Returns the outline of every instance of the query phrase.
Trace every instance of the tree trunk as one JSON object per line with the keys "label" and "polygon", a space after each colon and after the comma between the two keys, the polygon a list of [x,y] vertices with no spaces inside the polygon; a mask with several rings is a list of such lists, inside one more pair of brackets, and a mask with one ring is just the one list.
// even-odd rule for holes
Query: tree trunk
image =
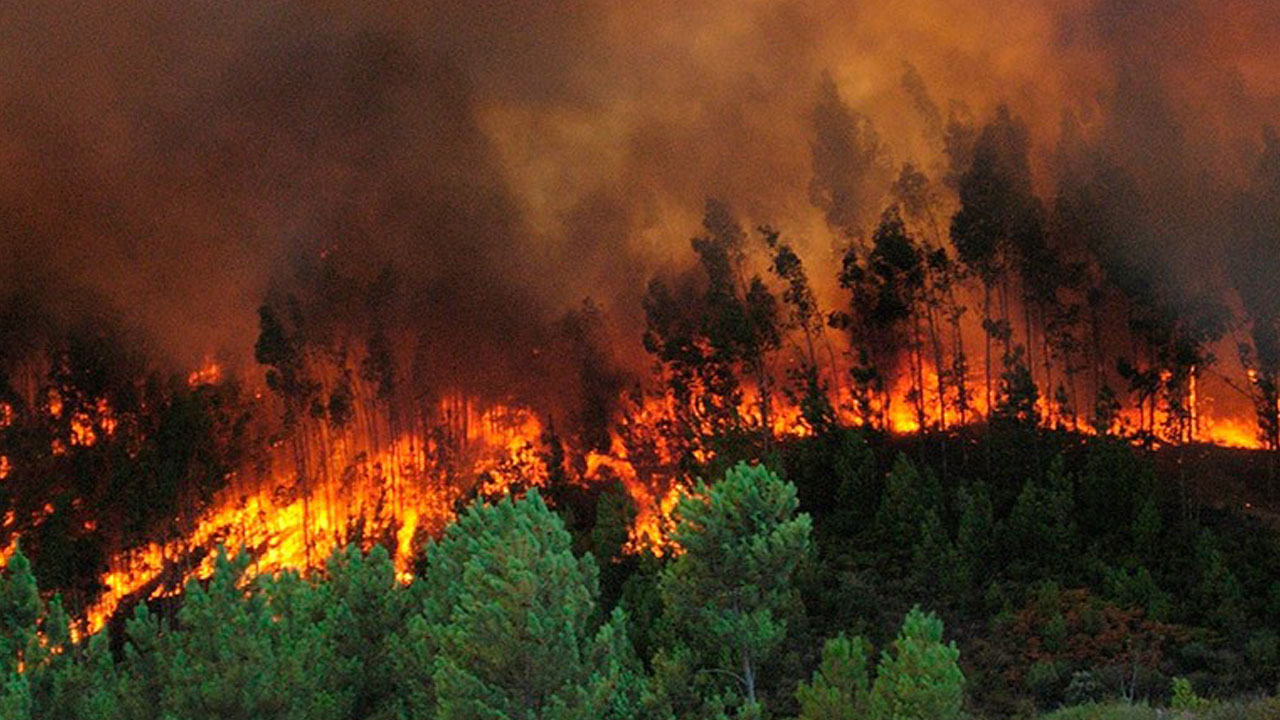
{"label": "tree trunk", "polygon": [[983,299],[985,351],[985,412],[988,422],[990,421],[993,407],[991,347],[991,288],[989,283],[984,282],[984,301]]}
{"label": "tree trunk", "polygon": [[936,385],[939,428],[944,431],[947,429],[947,423],[945,399],[944,358],[935,316],[936,308],[931,305],[926,308],[927,322],[931,345],[933,350]]}
{"label": "tree trunk", "polygon": [[919,432],[923,433],[927,428],[927,420],[925,408],[925,388],[923,366],[923,342],[920,334],[918,312],[912,311],[911,316],[913,354],[915,359],[914,364],[915,377],[913,381],[916,391],[916,398],[915,407]]}
{"label": "tree trunk", "polygon": [[752,661],[751,654],[744,641],[740,641],[740,650],[742,669],[742,678],[747,699],[751,705],[755,705],[757,700],[755,670]]}

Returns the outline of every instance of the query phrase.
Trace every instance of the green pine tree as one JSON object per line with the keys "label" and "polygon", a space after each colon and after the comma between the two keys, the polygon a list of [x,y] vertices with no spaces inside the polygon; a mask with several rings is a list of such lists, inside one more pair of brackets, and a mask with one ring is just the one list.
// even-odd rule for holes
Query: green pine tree
{"label": "green pine tree", "polygon": [[7,673],[16,673],[20,667],[25,665],[40,651],[37,639],[37,624],[43,611],[36,580],[29,561],[19,547],[10,559],[0,579],[0,664],[0,669]]}
{"label": "green pine tree", "polygon": [[33,718],[32,709],[33,703],[29,681],[27,675],[10,671],[0,690],[0,716],[10,720],[29,720]]}
{"label": "green pine tree", "polygon": [[1008,518],[1006,539],[1009,556],[1016,559],[1010,566],[1021,571],[1027,577],[1038,577],[1047,572],[1062,573],[1072,555],[1071,548],[1075,533],[1073,516],[1074,498],[1072,483],[1065,471],[1063,457],[1057,456],[1043,477],[1033,477],[1025,483]]}
{"label": "green pine tree", "polygon": [[847,638],[842,634],[824,643],[820,667],[813,673],[811,682],[801,682],[796,689],[796,697],[801,709],[799,720],[858,720],[865,716],[869,688],[868,657],[872,649],[861,637]]}
{"label": "green pine tree", "polygon": [[592,642],[587,659],[589,674],[577,693],[557,700],[557,705],[547,716],[556,720],[634,720],[641,717],[659,720],[663,717],[654,707],[656,699],[651,692],[648,679],[628,637],[628,619],[624,610],[616,608],[608,621],[600,628]]}
{"label": "green pine tree", "polygon": [[909,612],[891,649],[883,651],[868,702],[868,717],[872,720],[956,720],[961,716],[963,696],[964,678],[958,664],[959,651],[953,643],[942,643],[943,622],[931,613],[926,614],[916,607]]}
{"label": "green pine tree", "polygon": [[354,693],[352,715],[363,720],[380,720],[393,717],[400,693],[397,685],[403,677],[396,671],[392,649],[393,639],[405,633],[409,614],[419,593],[406,591],[397,583],[395,565],[386,549],[381,545],[374,545],[367,555],[354,545],[335,550],[327,562],[324,586],[333,604],[327,611],[333,616],[333,638],[337,655],[349,662],[352,674],[349,680]]}
{"label": "green pine tree", "polygon": [[678,658],[706,688],[703,699],[720,697],[746,714],[758,713],[762,705],[762,685],[787,633],[787,618],[798,601],[792,580],[799,566],[811,553],[811,523],[808,515],[797,513],[796,489],[767,469],[740,464],[727,472],[724,479],[710,487],[701,484],[676,507],[677,524],[672,537],[681,550],[668,564],[660,577],[665,624],[672,637],[663,662]]}
{"label": "green pine tree", "polygon": [[[351,706],[350,667],[339,659],[334,648],[332,620],[326,614],[333,605],[326,593],[289,572],[255,586],[243,579],[249,560],[245,554],[232,558],[221,552],[207,586],[193,580],[187,583],[176,627],[157,626],[143,613],[130,628],[133,653],[126,662],[135,669],[156,674],[154,691],[158,691],[160,716],[170,715],[183,720],[339,720],[349,715]],[[156,707],[133,707],[131,717],[156,717]],[[150,679],[135,677],[129,680],[146,689]]]}
{"label": "green pine tree", "polygon": [[961,489],[958,494],[960,515],[956,546],[964,563],[964,575],[970,588],[987,577],[990,567],[995,566],[995,528],[994,513],[989,493],[985,484],[977,483]]}
{"label": "green pine tree", "polygon": [[[118,675],[109,645],[108,632],[99,632],[77,645],[62,640],[55,646],[59,649],[51,657],[35,699],[36,713],[38,717],[54,717],[66,720],[119,720],[124,717]],[[45,627],[55,625],[56,612],[51,608]]]}
{"label": "green pine tree", "polygon": [[576,709],[579,689],[587,679],[592,641],[589,626],[598,594],[596,561],[589,555],[576,559],[571,550],[571,537],[560,518],[548,508],[535,489],[522,499],[505,498],[496,504],[472,504],[427,552],[427,570],[424,577],[425,607],[422,617],[411,629],[434,655],[431,690],[421,687],[418,692],[435,693],[435,717],[441,720],[560,717]]}
{"label": "green pine tree", "polygon": [[910,560],[914,549],[919,543],[922,517],[930,509],[936,508],[939,504],[940,492],[937,480],[927,468],[922,473],[905,454],[899,454],[885,482],[885,488],[875,519],[875,524],[885,548],[887,557],[901,561]]}
{"label": "green pine tree", "polygon": [[935,510],[931,508],[926,511],[920,524],[919,539],[913,554],[915,580],[923,596],[940,600],[954,597],[966,587],[968,580],[968,572],[963,558],[953,542]]}

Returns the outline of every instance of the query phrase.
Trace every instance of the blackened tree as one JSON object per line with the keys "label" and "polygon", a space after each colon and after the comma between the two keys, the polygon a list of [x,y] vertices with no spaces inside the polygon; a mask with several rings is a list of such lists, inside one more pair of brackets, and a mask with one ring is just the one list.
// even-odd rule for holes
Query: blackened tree
{"label": "blackened tree", "polygon": [[1235,231],[1236,247],[1230,257],[1232,278],[1250,323],[1251,344],[1241,346],[1246,364],[1251,372],[1251,386],[1256,412],[1259,435],[1267,447],[1280,450],[1280,286],[1275,282],[1274,269],[1280,266],[1280,135],[1269,127],[1264,134],[1264,146],[1249,190],[1237,200]]}
{"label": "blackened tree", "polygon": [[[1043,243],[1042,210],[1033,192],[1028,162],[1029,138],[1025,125],[1002,106],[993,120],[984,127],[974,147],[971,165],[961,177],[959,184],[960,208],[952,218],[951,237],[960,259],[983,284],[983,326],[986,331],[986,387],[988,413],[993,406],[993,372],[991,340],[1001,340],[1006,356],[1011,352],[1008,295],[1009,273],[1022,265],[1038,263],[1044,254],[1040,248]],[[1000,317],[998,322],[993,314],[992,295],[997,289],[999,293]]]}

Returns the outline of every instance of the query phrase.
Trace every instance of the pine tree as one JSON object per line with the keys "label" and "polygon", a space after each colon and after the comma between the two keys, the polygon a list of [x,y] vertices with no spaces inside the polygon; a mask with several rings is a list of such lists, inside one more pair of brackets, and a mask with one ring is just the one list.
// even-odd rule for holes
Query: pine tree
{"label": "pine tree", "polygon": [[[350,671],[333,649],[331,620],[326,616],[329,598],[291,573],[269,580],[260,588],[249,587],[243,579],[249,558],[242,554],[234,558],[221,553],[207,588],[195,581],[187,582],[177,627],[161,628],[148,652],[156,653],[153,666],[158,675],[160,711],[187,720],[304,720],[338,720],[349,715],[351,703]],[[151,628],[145,622],[139,626],[141,643]]]}
{"label": "pine tree", "polygon": [[1220,547],[1217,535],[1207,527],[1200,534],[1195,545],[1195,570],[1197,574],[1197,583],[1192,589],[1192,598],[1201,613],[1219,628],[1226,630],[1237,628],[1242,624],[1245,616],[1245,601],[1240,581],[1229,566],[1225,555]]}
{"label": "pine tree", "polygon": [[9,673],[15,673],[30,660],[28,656],[38,651],[37,623],[43,611],[36,580],[29,561],[21,550],[17,548],[0,578],[0,664],[0,670]]}
{"label": "pine tree", "polygon": [[661,713],[655,711],[655,699],[649,686],[649,681],[628,637],[628,619],[624,609],[615,608],[608,622],[601,626],[592,642],[586,659],[590,672],[576,694],[568,694],[574,700],[568,703],[559,699],[547,716],[553,720],[632,720],[643,717],[660,720]]}
{"label": "pine tree", "polygon": [[520,501],[508,497],[493,505],[473,504],[427,551],[427,571],[422,580],[426,597],[422,621],[410,632],[419,632],[435,655],[432,676],[436,701],[435,717],[444,720],[542,717],[553,708],[559,715],[575,708],[577,691],[587,678],[591,640],[589,621],[596,608],[598,570],[590,554],[578,559],[571,552],[571,538],[559,517],[548,508],[535,489]]}
{"label": "pine tree", "polygon": [[1044,571],[1062,572],[1072,555],[1070,551],[1075,533],[1073,517],[1074,496],[1071,479],[1066,474],[1063,457],[1057,456],[1044,476],[1034,476],[1026,481],[1007,520],[1007,548],[1010,558],[1017,558],[1011,565],[1031,576],[1040,574]]}
{"label": "pine tree", "polygon": [[986,577],[990,568],[996,566],[995,553],[995,525],[991,500],[985,484],[978,483],[959,490],[960,517],[956,545],[964,564],[966,580],[971,587]]}
{"label": "pine tree", "polygon": [[148,720],[154,717],[160,705],[165,681],[165,660],[159,618],[150,612],[145,603],[140,603],[126,624],[126,642],[124,650],[124,660],[120,669],[120,699],[123,717],[129,720]]}
{"label": "pine tree", "polygon": [[661,591],[665,609],[664,620],[674,640],[666,651],[668,658],[683,656],[698,677],[709,684],[704,697],[719,696],[748,714],[758,712],[762,704],[762,682],[787,633],[787,618],[798,598],[792,582],[798,567],[811,552],[811,522],[808,515],[797,513],[796,489],[765,468],[740,464],[728,471],[724,479],[709,487],[701,484],[676,507],[677,524],[672,538],[681,550],[662,571]]}
{"label": "pine tree", "polygon": [[936,510],[929,508],[920,524],[919,539],[914,549],[913,558],[916,584],[925,598],[937,601],[955,597],[966,585],[969,577],[964,559],[952,541]]}
{"label": "pine tree", "polygon": [[943,622],[931,613],[926,614],[916,607],[909,612],[891,649],[883,652],[877,669],[875,681],[868,700],[868,717],[872,720],[957,720],[961,715],[963,698],[964,678],[958,664],[959,652],[954,643],[942,643]]}
{"label": "pine tree", "polygon": [[865,717],[869,688],[868,657],[872,649],[861,637],[847,638],[842,634],[824,643],[820,667],[814,672],[810,682],[801,682],[796,688],[796,697],[801,709],[799,720],[858,720]]}
{"label": "pine tree", "polygon": [[886,557],[908,560],[920,539],[921,521],[925,512],[939,506],[940,492],[936,479],[927,467],[922,473],[905,454],[899,454],[885,481],[885,487],[875,519],[875,526],[886,549]]}
{"label": "pine tree", "polygon": [[0,716],[10,720],[29,720],[34,717],[32,713],[33,702],[29,680],[26,675],[10,671],[0,687]]}
{"label": "pine tree", "polygon": [[412,603],[418,596],[401,588],[396,580],[394,563],[383,545],[374,545],[367,555],[353,545],[335,551],[327,562],[324,589],[330,598],[335,651],[342,659],[352,661],[351,687],[354,691],[353,710],[355,717],[380,719],[389,716],[398,694],[396,684],[400,677],[393,666],[391,639],[404,632]]}
{"label": "pine tree", "polygon": [[0,716],[22,720],[33,717],[33,696],[29,673],[22,672],[35,660],[40,648],[37,637],[37,622],[41,614],[41,605],[36,580],[28,560],[21,550],[17,548],[0,577],[0,684]]}
{"label": "pine tree", "polygon": [[[120,694],[119,678],[109,645],[108,632],[98,632],[77,646],[65,640],[57,644],[58,649],[45,673],[43,685],[36,697],[37,714],[41,717],[54,717],[64,720],[121,720],[126,717]],[[56,613],[51,611],[46,624],[53,624]]]}

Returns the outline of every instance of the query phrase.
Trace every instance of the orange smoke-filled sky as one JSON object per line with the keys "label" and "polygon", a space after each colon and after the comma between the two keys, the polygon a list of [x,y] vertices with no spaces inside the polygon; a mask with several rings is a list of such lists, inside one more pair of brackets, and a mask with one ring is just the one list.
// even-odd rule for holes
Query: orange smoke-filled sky
{"label": "orange smoke-filled sky", "polygon": [[[628,326],[637,321],[640,295],[650,275],[682,268],[707,195],[726,199],[749,225],[769,221],[794,238],[819,275],[832,275],[838,238],[809,201],[813,108],[825,71],[850,107],[872,120],[894,164],[915,161],[937,178],[945,168],[935,121],[920,107],[925,93],[943,121],[958,100],[981,122],[1002,102],[1029,123],[1039,191],[1051,195],[1053,154],[1066,112],[1078,119],[1090,139],[1132,167],[1169,218],[1170,262],[1194,266],[1219,249],[1196,240],[1256,156],[1263,124],[1280,122],[1280,10],[1269,0],[898,1],[534,2],[234,2],[53,0],[0,7],[0,231],[0,283],[58,322],[108,307],[142,329],[160,353],[190,368],[211,351],[244,357],[256,333],[254,308],[298,256],[333,248],[371,266],[392,262],[427,299],[440,332],[511,338],[511,327],[548,320],[589,294]],[[913,96],[902,80],[910,67],[922,81]]]}

